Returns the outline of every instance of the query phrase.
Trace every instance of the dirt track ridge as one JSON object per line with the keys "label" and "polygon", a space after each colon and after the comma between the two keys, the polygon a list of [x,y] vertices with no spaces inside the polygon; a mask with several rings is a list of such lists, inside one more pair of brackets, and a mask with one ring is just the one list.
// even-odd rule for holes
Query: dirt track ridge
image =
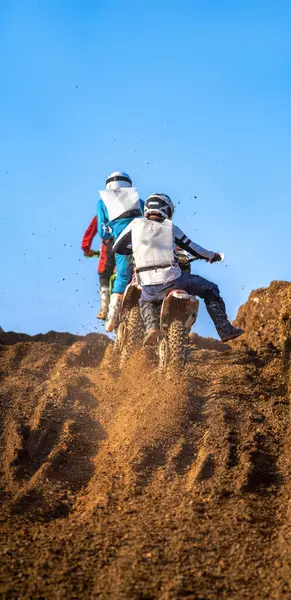
{"label": "dirt track ridge", "polygon": [[160,600],[189,598],[200,600],[291,599],[290,458],[290,401],[291,383],[288,346],[282,350],[266,345],[256,351],[243,344],[234,343],[231,347],[192,347],[190,360],[182,381],[159,383],[142,354],[134,357],[126,372],[118,376],[108,366],[109,343],[103,335],[79,339],[30,341],[13,342],[0,346],[1,402],[1,535],[0,590],[3,598],[82,598]]}

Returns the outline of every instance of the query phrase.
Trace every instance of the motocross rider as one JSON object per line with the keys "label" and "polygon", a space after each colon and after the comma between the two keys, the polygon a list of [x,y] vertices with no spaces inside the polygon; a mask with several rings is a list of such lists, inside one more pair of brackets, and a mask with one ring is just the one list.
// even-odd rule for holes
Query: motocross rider
{"label": "motocross rider", "polygon": [[144,217],[140,219],[134,219],[114,243],[113,250],[121,254],[133,254],[137,274],[142,290],[140,302],[141,313],[145,324],[146,332],[145,344],[150,345],[155,344],[159,331],[159,322],[161,301],[172,289],[182,289],[192,295],[196,295],[204,300],[206,307],[220,337],[223,342],[235,339],[243,333],[242,329],[233,327],[227,318],[225,304],[221,296],[217,285],[197,275],[192,275],[186,272],[182,272],[174,253],[175,245],[185,250],[193,256],[213,263],[221,260],[220,254],[205,249],[193,242],[176,226],[171,221],[174,211],[174,206],[171,200],[166,194],[154,193],[147,198],[144,208]]}
{"label": "motocross rider", "polygon": [[[105,320],[107,316],[110,297],[110,290],[109,292],[110,277],[114,274],[115,264],[113,249],[113,239],[111,238],[107,240],[102,240],[100,251],[100,257],[98,265],[98,271],[100,286],[100,291],[101,303],[99,312],[97,318]],[[85,256],[91,257],[95,255],[91,248],[94,237],[97,233],[98,225],[97,217],[95,216],[90,223],[83,236],[81,247]]]}
{"label": "motocross rider", "polygon": [[[136,189],[132,187],[132,181],[129,175],[123,172],[113,172],[107,177],[105,189],[100,191],[100,199],[97,205],[98,233],[103,240],[107,240],[112,237],[115,241],[127,226],[137,217],[142,217],[143,208],[143,204]],[[132,276],[132,264],[128,256],[119,254],[115,256],[116,268],[116,276],[112,291],[106,324],[106,332],[112,332],[116,326],[119,312],[124,291]]]}

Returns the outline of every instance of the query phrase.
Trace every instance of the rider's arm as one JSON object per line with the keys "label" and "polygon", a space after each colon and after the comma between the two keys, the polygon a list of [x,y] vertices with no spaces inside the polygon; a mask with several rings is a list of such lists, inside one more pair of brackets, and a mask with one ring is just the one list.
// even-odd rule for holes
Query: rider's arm
{"label": "rider's arm", "polygon": [[185,250],[190,254],[198,258],[202,258],[208,260],[212,260],[216,253],[205,249],[197,244],[191,241],[184,233],[181,229],[174,225],[174,230],[175,242],[178,246]]}
{"label": "rider's arm", "polygon": [[98,204],[97,205],[97,213],[98,229],[98,233],[101,238],[105,240],[111,238],[112,234],[106,229],[109,222],[109,218],[107,209],[103,201],[104,200],[99,200]]}
{"label": "rider's arm", "polygon": [[119,236],[115,242],[113,247],[113,251],[123,255],[131,255],[132,253],[132,223],[129,223],[129,224]]}
{"label": "rider's arm", "polygon": [[89,251],[91,248],[92,242],[97,232],[97,216],[95,216],[90,223],[83,236],[81,248],[85,253]]}

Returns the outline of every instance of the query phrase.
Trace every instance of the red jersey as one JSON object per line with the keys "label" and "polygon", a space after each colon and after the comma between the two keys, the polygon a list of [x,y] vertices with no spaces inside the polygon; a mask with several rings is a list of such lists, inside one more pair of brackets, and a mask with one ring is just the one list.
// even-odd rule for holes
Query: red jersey
{"label": "red jersey", "polygon": [[[113,245],[113,239],[107,240],[101,240],[100,257],[98,267],[98,274],[100,275],[107,271],[114,269],[114,254],[112,249]],[[97,233],[98,227],[97,216],[95,216],[90,223],[83,236],[82,243],[81,247],[85,254],[87,252],[91,249],[91,247],[93,240]]]}

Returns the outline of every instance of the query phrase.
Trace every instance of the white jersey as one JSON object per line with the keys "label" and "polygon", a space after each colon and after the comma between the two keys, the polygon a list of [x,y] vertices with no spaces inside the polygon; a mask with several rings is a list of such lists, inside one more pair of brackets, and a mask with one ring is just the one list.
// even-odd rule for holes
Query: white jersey
{"label": "white jersey", "polygon": [[148,218],[135,219],[131,224],[132,250],[135,262],[137,276],[142,286],[161,284],[169,282],[177,278],[181,275],[181,270],[174,255],[175,242],[174,241],[174,228],[171,220],[166,219],[162,222],[146,219]]}
{"label": "white jersey", "polygon": [[127,187],[116,190],[108,189],[100,191],[100,196],[104,203],[108,211],[109,221],[112,221],[119,218],[133,217],[137,216],[139,210],[141,214],[141,206],[139,196],[137,190],[134,188],[125,188]]}

